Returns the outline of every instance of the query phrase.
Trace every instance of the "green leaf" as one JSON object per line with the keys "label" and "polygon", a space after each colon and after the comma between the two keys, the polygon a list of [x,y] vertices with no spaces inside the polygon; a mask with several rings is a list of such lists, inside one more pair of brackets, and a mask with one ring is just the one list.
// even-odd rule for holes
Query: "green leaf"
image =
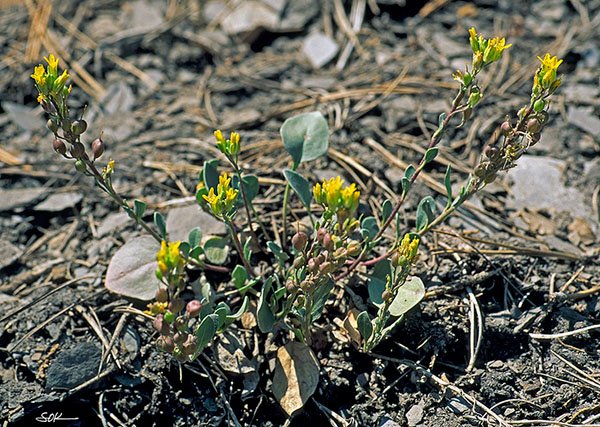
{"label": "green leaf", "polygon": [[202,232],[200,228],[198,227],[194,227],[189,233],[188,240],[191,248],[195,248],[199,246],[200,246],[202,237]]}
{"label": "green leaf", "polygon": [[379,230],[376,219],[372,216],[368,216],[363,219],[361,223],[361,233],[363,238],[371,239],[375,237]]}
{"label": "green leaf", "polygon": [[449,205],[451,202],[453,197],[452,193],[451,176],[451,167],[452,166],[448,165],[445,173],[444,182],[447,193],[448,201]]}
{"label": "green leaf", "polygon": [[227,316],[227,323],[229,324],[236,320],[238,320],[247,310],[249,304],[249,300],[248,297],[244,297],[244,299],[242,305],[238,311],[234,313]]}
{"label": "green leaf", "polygon": [[[259,191],[259,183],[258,178],[254,175],[244,175],[242,178],[243,184],[243,188],[249,203],[256,197]],[[237,189],[239,189],[239,178],[234,174],[232,181],[232,186]],[[239,205],[243,204],[243,199],[240,194],[238,201]]]}
{"label": "green leaf", "polygon": [[319,285],[313,295],[313,304],[311,314],[313,321],[319,319],[322,313],[325,304],[330,295],[332,288],[333,290],[334,282],[331,280],[327,280],[326,283]]}
{"label": "green leaf", "polygon": [[278,263],[279,263],[282,267],[289,258],[289,255],[283,251],[281,247],[276,243],[272,241],[268,241],[267,244],[268,249],[273,253]]}
{"label": "green leaf", "polygon": [[313,160],[325,154],[328,148],[329,130],[328,125],[326,120],[320,112],[310,112],[301,114],[287,119],[283,124],[280,130],[281,137],[285,148],[292,157],[295,166],[299,165],[301,162]]}
{"label": "green leaf", "polygon": [[439,150],[437,147],[433,147],[428,149],[427,148],[426,154],[425,152],[424,159],[425,163],[429,163],[435,159],[438,154]]}
{"label": "green leaf", "polygon": [[425,292],[425,288],[420,278],[411,275],[406,281],[398,290],[392,302],[389,307],[389,313],[393,316],[398,317],[403,315],[417,305],[424,298]]}
{"label": "green leaf", "polygon": [[134,213],[137,218],[141,218],[144,214],[147,207],[146,203],[135,198],[134,203]]}
{"label": "green leaf", "polygon": [[389,218],[392,213],[393,209],[393,205],[391,201],[387,199],[383,202],[382,207],[382,222],[384,222]]}
{"label": "green leaf", "polygon": [[367,341],[370,337],[373,331],[373,328],[369,314],[365,310],[358,315],[357,320],[358,329],[364,341]]}
{"label": "green leaf", "polygon": [[271,331],[275,322],[275,317],[269,305],[268,300],[268,294],[270,293],[272,286],[272,279],[270,276],[264,283],[260,293],[257,309],[257,323],[259,328],[262,333],[266,333]]}
{"label": "green leaf", "polygon": [[213,313],[204,317],[197,329],[195,334],[197,341],[197,348],[195,353],[198,354],[202,352],[210,342],[214,336],[217,330],[218,325],[219,317],[218,315]]}
{"label": "green leaf", "polygon": [[229,249],[227,245],[227,239],[220,237],[214,236],[209,238],[208,238],[204,244],[203,250],[208,261],[215,264],[220,265],[224,264],[227,259]]}
{"label": "green leaf", "polygon": [[411,163],[407,168],[405,172],[404,177],[409,180],[411,179],[414,174],[416,170],[416,169]]}
{"label": "green leaf", "polygon": [[218,159],[214,159],[204,162],[202,173],[203,173],[203,179],[206,189],[212,188],[216,188],[218,184],[219,180],[219,176],[217,168],[218,163]]}
{"label": "green leaf", "polygon": [[419,231],[427,227],[427,226],[434,218],[435,203],[434,199],[430,196],[425,196],[420,202],[417,208],[416,217],[416,227],[417,231]]}
{"label": "green leaf", "polygon": [[377,306],[381,305],[383,302],[382,295],[385,289],[387,280],[387,276],[391,274],[391,265],[389,260],[385,259],[375,265],[370,276],[368,284],[368,289],[369,297],[373,304]]}
{"label": "green leaf", "polygon": [[230,310],[227,304],[223,302],[220,302],[216,307],[214,311],[214,312],[218,317],[218,321],[217,330],[222,330],[223,328],[226,324],[227,317],[230,313]]}
{"label": "green leaf", "polygon": [[242,249],[243,253],[245,259],[250,260],[252,255],[252,238],[250,237],[248,237]]}
{"label": "green leaf", "polygon": [[243,287],[248,277],[248,274],[245,268],[241,265],[236,265],[232,273],[232,281],[235,286],[239,289],[239,288]]}
{"label": "green leaf", "polygon": [[163,240],[167,240],[166,222],[164,216],[160,213],[155,211],[154,216],[154,222],[156,226],[158,229],[159,234]]}
{"label": "green leaf", "polygon": [[444,112],[440,114],[438,118],[438,126],[439,128],[443,128],[444,121],[446,118],[446,113]]}
{"label": "green leaf", "polygon": [[188,257],[188,256],[190,252],[190,246],[188,242],[181,242],[180,246],[179,247],[179,251],[185,256],[183,257]]}
{"label": "green leaf", "polygon": [[309,182],[300,174],[292,170],[288,169],[284,169],[283,172],[284,176],[292,188],[298,196],[306,209],[310,212],[310,206],[312,195]]}

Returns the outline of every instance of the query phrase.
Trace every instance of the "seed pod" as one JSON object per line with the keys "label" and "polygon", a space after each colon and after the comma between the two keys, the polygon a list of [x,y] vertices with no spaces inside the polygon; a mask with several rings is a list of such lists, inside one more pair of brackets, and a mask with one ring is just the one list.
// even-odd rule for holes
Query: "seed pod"
{"label": "seed pod", "polygon": [[66,153],[66,146],[63,141],[62,141],[58,139],[54,139],[52,143],[52,144],[54,151],[64,156]]}
{"label": "seed pod", "polygon": [[294,259],[293,266],[295,269],[299,269],[300,268],[304,265],[306,260],[305,260],[304,256],[300,255]]}
{"label": "seed pod", "polygon": [[180,311],[184,308],[185,303],[184,303],[183,299],[179,298],[175,298],[169,303],[168,307],[171,312],[176,313]]}
{"label": "seed pod", "polygon": [[181,332],[177,332],[173,337],[174,342],[179,345],[181,345],[187,338],[188,334],[186,333]]}
{"label": "seed pod", "polygon": [[484,155],[490,159],[493,160],[497,158],[500,152],[500,151],[497,147],[489,146],[488,144],[484,150]]}
{"label": "seed pod", "polygon": [[537,114],[537,117],[541,124],[544,125],[546,124],[549,118],[549,115],[547,111],[542,111]]}
{"label": "seed pod", "polygon": [[387,302],[388,301],[392,298],[393,295],[388,290],[384,290],[384,292],[382,294],[382,299]]}
{"label": "seed pod", "polygon": [[175,330],[180,331],[185,331],[187,327],[187,319],[183,316],[178,316],[173,323]]}
{"label": "seed pod", "polygon": [[53,103],[44,98],[45,99],[42,99],[41,105],[45,112],[52,115],[56,115],[57,113],[57,111]]}
{"label": "seed pod", "polygon": [[337,249],[336,249],[334,253],[333,254],[333,258],[337,260],[338,259],[343,258],[347,256],[347,250],[345,247],[341,247]]}
{"label": "seed pod", "polygon": [[166,322],[170,324],[174,322],[175,318],[174,313],[167,311],[168,312],[164,313],[164,319]]}
{"label": "seed pod", "polygon": [[327,233],[326,233],[323,238],[322,245],[328,250],[332,250],[334,245],[331,234]]}
{"label": "seed pod", "polygon": [[49,130],[56,134],[59,128],[57,123],[54,120],[50,119],[47,122],[47,126]]}
{"label": "seed pod", "polygon": [[82,172],[82,173],[86,171],[86,165],[84,161],[80,159],[78,159],[75,163],[75,167],[77,171]]}
{"label": "seed pod", "polygon": [[354,240],[350,240],[347,245],[347,249],[348,255],[353,256],[355,256],[359,254],[360,250],[360,243]]}
{"label": "seed pod", "polygon": [[82,143],[78,142],[76,142],[71,145],[70,152],[70,154],[74,157],[79,159],[80,158],[85,154],[85,149]]}
{"label": "seed pod", "polygon": [[393,267],[394,266],[398,266],[399,255],[398,251],[394,251],[392,255],[390,260]]}
{"label": "seed pod", "polygon": [[475,177],[476,176],[480,178],[484,176],[486,172],[486,165],[483,163],[478,164],[474,170]]}
{"label": "seed pod", "polygon": [[101,157],[104,152],[104,143],[99,137],[92,142],[91,146],[94,158],[94,160],[100,157]]}
{"label": "seed pod", "polygon": [[297,291],[297,287],[295,281],[290,279],[291,280],[286,281],[285,288],[286,286],[286,291],[289,293],[294,293]]}
{"label": "seed pod", "polygon": [[308,237],[305,232],[299,231],[292,237],[292,244],[295,249],[299,251],[303,250],[308,240]]}
{"label": "seed pod", "polygon": [[318,259],[316,258],[310,258],[307,263],[307,267],[310,273],[316,273],[318,270],[319,266]]}
{"label": "seed pod", "polygon": [[490,175],[489,175],[485,177],[484,181],[486,184],[490,184],[490,183],[494,182],[497,176],[495,173]]}
{"label": "seed pod", "polygon": [[530,140],[530,144],[528,145],[532,146],[536,144],[540,140],[541,136],[541,134],[539,133],[535,133],[530,135],[531,139]]}
{"label": "seed pod", "polygon": [[300,283],[300,288],[305,292],[310,292],[314,286],[315,283],[314,280],[310,279],[306,279]]}
{"label": "seed pod", "polygon": [[157,291],[155,294],[155,298],[157,302],[167,302],[169,296],[168,291],[165,286],[161,286]]}
{"label": "seed pod", "polygon": [[83,120],[75,120],[71,125],[71,132],[75,135],[79,135],[85,132],[87,128],[87,123],[86,121],[82,119]]}
{"label": "seed pod", "polygon": [[506,120],[508,121],[503,122],[501,126],[501,130],[504,136],[508,136],[512,131],[513,130],[510,121]]}
{"label": "seed pod", "polygon": [[537,118],[533,118],[528,120],[527,125],[527,131],[532,134],[536,133],[540,131],[542,127],[542,125],[538,119]]}
{"label": "seed pod", "polygon": [[324,236],[327,234],[327,230],[326,229],[322,227],[323,228],[319,228],[317,232],[317,241],[322,244]]}
{"label": "seed pod", "polygon": [[335,267],[332,263],[327,261],[320,265],[319,269],[322,274],[328,274],[332,273],[335,269]]}
{"label": "seed pod", "polygon": [[161,331],[165,328],[163,327],[166,326],[168,327],[164,321],[164,316],[163,314],[159,314],[154,318],[153,325],[154,329],[159,332],[163,332]]}
{"label": "seed pod", "polygon": [[182,345],[182,353],[187,356],[193,354],[196,349],[197,343],[196,338],[192,335],[188,335],[188,336],[186,340]]}
{"label": "seed pod", "polygon": [[544,109],[545,105],[545,101],[541,100],[538,100],[534,103],[533,108],[535,112],[540,112]]}
{"label": "seed pod", "polygon": [[202,308],[202,303],[198,300],[195,299],[191,301],[186,305],[186,312],[190,318],[193,318],[198,316],[199,315]]}

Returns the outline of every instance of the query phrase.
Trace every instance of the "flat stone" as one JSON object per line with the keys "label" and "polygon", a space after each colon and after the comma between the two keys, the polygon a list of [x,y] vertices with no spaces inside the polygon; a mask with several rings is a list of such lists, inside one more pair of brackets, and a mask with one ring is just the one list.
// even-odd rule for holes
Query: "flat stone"
{"label": "flat stone", "polygon": [[302,50],[314,68],[318,69],[322,67],[332,60],[336,55],[339,49],[338,44],[333,39],[321,32],[315,32],[306,37],[303,43]]}
{"label": "flat stone", "polygon": [[45,123],[41,115],[41,108],[37,107],[33,108],[6,101],[1,103],[2,107],[12,122],[25,131],[32,131],[44,128]]}
{"label": "flat stone", "polygon": [[209,214],[203,211],[195,204],[190,206],[182,207],[171,209],[168,213],[166,223],[167,231],[171,240],[175,240],[187,241],[189,233],[194,227],[199,227],[203,235],[222,235],[226,233],[226,229],[223,223],[217,220]]}
{"label": "flat stone", "polygon": [[22,252],[18,247],[14,245],[9,241],[4,239],[0,239],[0,254],[2,254],[0,257],[0,270],[3,268],[8,266],[18,259]]}
{"label": "flat stone", "polygon": [[409,426],[415,426],[419,424],[423,418],[424,413],[423,402],[419,402],[419,404],[414,405],[409,409],[405,415],[407,422]]}
{"label": "flat stone", "polygon": [[6,190],[0,189],[0,211],[6,211],[31,204],[42,196],[47,190],[43,188],[24,188],[20,189],[10,189]]}
{"label": "flat stone", "polygon": [[593,113],[593,109],[591,108],[569,107],[568,112],[568,116],[567,118],[568,122],[578,127],[588,133],[594,137],[597,137],[600,133],[600,119]]}
{"label": "flat stone", "polygon": [[259,28],[276,28],[278,24],[278,15],[270,7],[263,3],[258,1],[247,1],[242,3],[237,7],[223,19],[221,26],[224,31],[230,35],[250,32]]}
{"label": "flat stone", "polygon": [[72,208],[78,204],[82,200],[83,196],[82,194],[74,192],[70,192],[66,193],[58,193],[50,195],[47,199],[35,206],[34,209],[36,211],[55,212],[59,212],[69,208]]}
{"label": "flat stone", "polygon": [[128,214],[122,212],[117,213],[112,213],[106,216],[97,229],[98,237],[103,237],[116,230],[121,228],[127,224],[131,219]]}
{"label": "flat stone", "polygon": [[71,348],[60,351],[55,360],[53,361],[48,370],[46,386],[47,389],[57,389],[70,390],[90,379],[96,375],[100,364],[101,354],[100,348],[92,342],[81,342]]}

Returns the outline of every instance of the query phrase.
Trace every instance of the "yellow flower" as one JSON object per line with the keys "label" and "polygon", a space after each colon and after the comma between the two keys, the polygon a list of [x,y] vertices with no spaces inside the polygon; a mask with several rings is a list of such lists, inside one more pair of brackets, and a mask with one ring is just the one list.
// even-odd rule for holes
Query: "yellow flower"
{"label": "yellow flower", "polygon": [[150,315],[164,314],[165,313],[168,306],[168,302],[152,302],[147,305],[148,309],[143,312]]}
{"label": "yellow flower", "polygon": [[44,57],[44,59],[48,64],[48,73],[53,76],[56,77],[58,74],[58,67],[59,59],[57,58],[52,54],[51,53],[48,57]]}
{"label": "yellow flower", "polygon": [[506,45],[505,38],[499,38],[497,37],[489,40],[485,49],[483,53],[483,60],[484,64],[488,64],[499,60],[501,56],[503,51],[511,47],[513,45],[511,44]]}
{"label": "yellow flower", "polygon": [[64,70],[62,74],[54,81],[53,87],[55,91],[58,91],[62,89],[67,80],[70,76],[67,71],[68,70]]}
{"label": "yellow flower", "polygon": [[158,252],[156,257],[158,264],[158,268],[162,274],[164,276],[173,271],[176,273],[183,267],[184,261],[181,257],[179,250],[180,241],[172,242],[168,242],[162,241],[160,250]]}
{"label": "yellow flower", "polygon": [[36,82],[38,86],[42,87],[45,83],[46,81],[46,72],[44,66],[40,64],[34,68],[34,72],[35,73],[31,74],[31,78]]}
{"label": "yellow flower", "polygon": [[473,54],[473,68],[477,70],[484,66],[496,61],[500,59],[503,51],[511,47],[513,44],[506,44],[505,38],[496,37],[491,39],[486,39],[480,34],[478,34],[474,28],[469,28],[469,39]]}
{"label": "yellow flower", "polygon": [[236,202],[239,191],[236,189],[230,187],[231,179],[225,172],[219,176],[219,182],[216,189],[210,187],[208,194],[202,196],[204,200],[208,203],[212,211],[215,216],[222,219],[223,216],[231,214]]}
{"label": "yellow flower", "polygon": [[37,98],[37,102],[41,104],[45,98],[41,93],[40,93]]}
{"label": "yellow flower", "polygon": [[205,201],[210,205],[213,210],[214,211],[218,202],[218,197],[215,193],[214,188],[210,188],[208,195],[204,195],[202,196]]}
{"label": "yellow flower", "polygon": [[213,132],[217,142],[217,147],[221,152],[227,156],[231,156],[235,162],[237,160],[237,156],[240,150],[240,134],[236,132],[231,132],[229,139],[225,139],[220,129]]}
{"label": "yellow flower", "polygon": [[332,213],[340,213],[341,209],[345,210],[345,216],[353,214],[358,207],[360,193],[356,188],[356,184],[352,184],[344,187],[344,182],[340,176],[327,180],[323,180],[322,184],[318,183],[313,187],[313,195],[315,202],[319,203]]}
{"label": "yellow flower", "polygon": [[224,141],[224,139],[221,130],[215,130],[214,133],[214,135],[218,143],[219,142]]}
{"label": "yellow flower", "polygon": [[411,238],[410,234],[405,234],[402,240],[400,245],[392,258],[392,263],[396,266],[405,267],[414,262],[417,258],[418,254],[419,238],[417,237]]}
{"label": "yellow flower", "polygon": [[542,63],[534,75],[534,84],[533,86],[534,92],[548,89],[552,92],[556,90],[561,84],[561,80],[557,76],[557,70],[564,60],[559,60],[557,56],[551,56],[547,52],[544,58],[537,57]]}

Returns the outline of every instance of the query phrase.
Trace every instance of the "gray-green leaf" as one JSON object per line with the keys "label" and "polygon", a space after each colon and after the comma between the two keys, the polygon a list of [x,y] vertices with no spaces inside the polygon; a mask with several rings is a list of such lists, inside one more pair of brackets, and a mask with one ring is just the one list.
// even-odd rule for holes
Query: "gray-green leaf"
{"label": "gray-green leaf", "polygon": [[289,169],[284,169],[283,173],[286,179],[299,198],[302,203],[307,210],[310,210],[310,206],[312,195],[309,182],[299,173]]}
{"label": "gray-green leaf", "polygon": [[280,130],[283,143],[285,148],[291,156],[296,166],[302,162],[313,160],[325,154],[328,148],[329,130],[328,125],[326,120],[320,112],[310,112],[301,114],[287,119],[283,124]]}
{"label": "gray-green leaf", "polygon": [[419,277],[411,276],[406,281],[398,290],[394,299],[390,305],[389,311],[392,316],[398,317],[406,313],[418,304],[423,298],[425,294],[425,289],[423,283]]}

